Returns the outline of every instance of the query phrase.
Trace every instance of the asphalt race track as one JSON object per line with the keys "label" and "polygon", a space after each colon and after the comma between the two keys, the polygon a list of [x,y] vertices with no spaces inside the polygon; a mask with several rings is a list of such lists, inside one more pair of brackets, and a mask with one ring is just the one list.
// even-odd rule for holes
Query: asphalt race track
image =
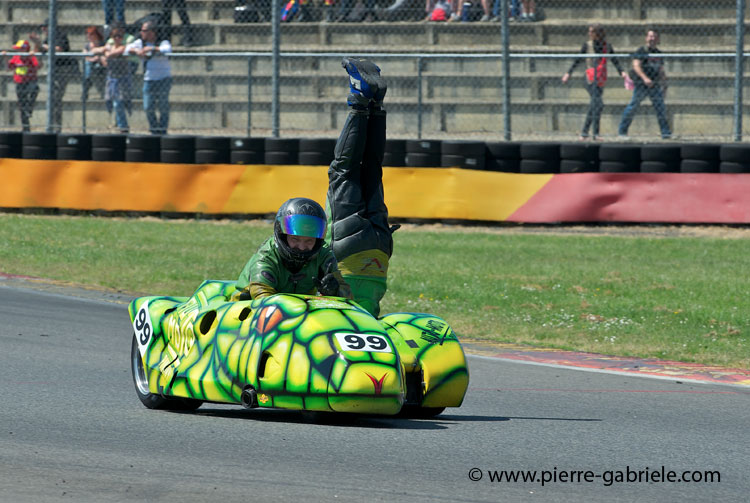
{"label": "asphalt race track", "polygon": [[[129,299],[80,290],[50,291],[39,286],[0,280],[0,377],[4,394],[0,411],[0,500],[17,502],[70,501],[362,501],[552,501],[745,502],[750,494],[749,389],[718,385],[694,384],[529,365],[488,357],[469,357],[471,385],[463,406],[426,421],[372,417],[315,423],[294,412],[207,405],[192,413],[154,412],[143,407],[134,393],[129,366],[131,329],[124,302]],[[492,481],[494,471],[503,478],[503,471],[536,471],[535,481]],[[710,479],[706,482],[661,482],[672,471],[677,478]]]}

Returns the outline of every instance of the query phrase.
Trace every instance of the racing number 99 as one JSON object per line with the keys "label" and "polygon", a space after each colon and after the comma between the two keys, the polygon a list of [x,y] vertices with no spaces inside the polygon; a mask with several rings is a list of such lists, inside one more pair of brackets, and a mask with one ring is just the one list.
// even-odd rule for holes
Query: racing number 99
{"label": "racing number 99", "polygon": [[390,347],[386,338],[380,335],[368,335],[347,333],[349,334],[335,334],[343,351],[355,351],[378,352],[390,352]]}
{"label": "racing number 99", "polygon": [[150,338],[151,334],[151,327],[149,323],[147,323],[147,313],[144,309],[140,309],[136,317],[134,324],[135,329],[138,334],[140,344],[143,345],[147,344]]}
{"label": "racing number 99", "polygon": [[144,354],[153,334],[153,329],[149,315],[149,310],[148,301],[141,306],[141,307],[134,318],[132,323],[134,330],[136,339],[138,343],[139,349],[142,355]]}

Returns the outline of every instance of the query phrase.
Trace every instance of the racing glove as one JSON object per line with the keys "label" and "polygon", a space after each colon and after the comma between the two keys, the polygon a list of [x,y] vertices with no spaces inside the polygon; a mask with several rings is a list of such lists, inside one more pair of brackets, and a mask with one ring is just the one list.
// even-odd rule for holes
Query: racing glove
{"label": "racing glove", "polygon": [[315,284],[320,294],[324,296],[339,296],[339,289],[340,285],[333,273],[328,273],[320,279],[315,279]]}

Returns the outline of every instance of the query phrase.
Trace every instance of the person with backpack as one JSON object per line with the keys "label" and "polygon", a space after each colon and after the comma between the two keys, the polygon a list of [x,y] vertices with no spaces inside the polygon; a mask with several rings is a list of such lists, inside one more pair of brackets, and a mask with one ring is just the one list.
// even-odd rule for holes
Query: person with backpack
{"label": "person with backpack", "polygon": [[616,57],[596,57],[596,54],[614,54],[614,49],[606,40],[604,28],[599,24],[591,24],[588,29],[589,40],[583,43],[580,53],[588,55],[576,59],[568,70],[562,77],[563,84],[567,83],[577,66],[585,61],[586,68],[585,73],[585,87],[590,96],[589,107],[579,140],[588,140],[590,127],[592,129],[592,139],[600,141],[600,120],[603,107],[603,92],[607,79],[607,59],[611,61],[623,79],[627,79],[628,75]]}

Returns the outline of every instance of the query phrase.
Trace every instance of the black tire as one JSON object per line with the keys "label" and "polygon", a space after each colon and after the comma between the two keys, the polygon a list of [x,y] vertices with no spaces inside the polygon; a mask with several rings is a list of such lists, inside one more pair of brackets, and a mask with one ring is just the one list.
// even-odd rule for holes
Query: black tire
{"label": "black tire", "polygon": [[640,172],[640,162],[629,162],[607,161],[600,161],[599,166],[599,171],[602,172],[615,173],[636,172]]}
{"label": "black tire", "polygon": [[402,139],[387,139],[385,146],[385,153],[400,153],[405,154],[406,150],[406,140]]}
{"label": "black tire", "polygon": [[423,153],[407,152],[405,156],[405,162],[407,167],[441,167],[441,157],[439,153],[427,154],[429,153]]}
{"label": "black tire", "polygon": [[512,160],[521,158],[520,147],[521,149],[521,143],[517,142],[510,142],[505,141],[501,142],[486,142],[486,158],[505,159],[510,159]]}
{"label": "black tire", "polygon": [[104,148],[124,151],[126,147],[127,136],[122,134],[98,134],[92,136],[91,143],[92,149],[97,148]]}
{"label": "black tire", "polygon": [[160,149],[163,151],[194,151],[196,147],[195,144],[195,137],[187,135],[165,135],[160,137]]}
{"label": "black tire", "polygon": [[640,167],[640,171],[646,173],[676,173],[680,172],[680,160],[674,160],[672,161],[642,161]]}
{"label": "black tire", "polygon": [[459,155],[443,154],[441,157],[441,167],[458,167],[464,169],[485,170],[485,160],[484,156],[478,157],[470,157]]}
{"label": "black tire", "polygon": [[161,148],[161,137],[157,135],[128,135],[126,138],[126,148],[130,149],[147,151],[154,150],[158,152]]}
{"label": "black tire", "polygon": [[556,143],[538,142],[530,142],[528,143],[522,143],[520,147],[520,155],[522,160],[543,160],[558,161],[560,158],[560,145]]}
{"label": "black tire", "polygon": [[478,141],[445,140],[441,142],[441,155],[456,155],[463,156],[467,158],[474,158],[485,157],[485,143]]}
{"label": "black tire", "polygon": [[34,159],[49,160],[56,159],[56,146],[23,145],[22,150],[22,158],[27,159]]}
{"label": "black tire", "polygon": [[233,164],[253,165],[260,164],[264,164],[265,160],[263,151],[230,151],[230,163]]}
{"label": "black tire", "polygon": [[164,163],[187,164],[195,164],[195,150],[178,150],[162,149],[160,152],[160,162]]}
{"label": "black tire", "polygon": [[445,407],[421,407],[417,405],[404,405],[399,413],[400,417],[416,419],[428,419],[436,416],[442,413],[445,409]]}
{"label": "black tire", "polygon": [[394,167],[402,167],[406,166],[406,156],[405,152],[391,152],[387,151],[384,153],[383,166]]}
{"label": "black tire", "polygon": [[299,165],[299,153],[296,149],[293,151],[266,151],[264,155],[264,163],[270,165]]}
{"label": "black tire", "polygon": [[56,134],[48,133],[36,133],[26,132],[22,134],[22,146],[50,147],[52,148],[56,147],[57,138]]}
{"label": "black tire", "polygon": [[334,158],[334,155],[332,151],[330,153],[316,152],[300,151],[298,155],[298,161],[299,165],[326,166],[330,165]]}
{"label": "black tire", "polygon": [[688,159],[693,160],[702,160],[711,161],[720,159],[720,144],[685,144],[681,146],[681,159],[686,160]]}
{"label": "black tire", "polygon": [[76,147],[58,146],[57,151],[56,158],[59,160],[91,160],[92,156],[91,149],[85,150],[80,149]]}
{"label": "black tire", "polygon": [[22,145],[12,145],[0,144],[0,158],[22,158]]}
{"label": "black tire", "polygon": [[228,151],[230,150],[231,142],[231,137],[211,136],[195,137],[195,148],[196,152],[201,150]]}
{"label": "black tire", "polygon": [[233,137],[230,142],[230,149],[234,151],[265,152],[265,138],[236,137]]}
{"label": "black tire", "polygon": [[551,159],[542,160],[540,159],[524,159],[526,158],[520,160],[520,173],[529,174],[537,174],[560,173],[560,161]]}
{"label": "black tire", "polygon": [[230,161],[230,153],[229,148],[225,150],[196,150],[194,159],[196,164],[228,164]]}
{"label": "black tire", "polygon": [[560,162],[560,173],[565,173],[597,172],[599,171],[599,165],[598,161],[589,161],[569,159],[562,159]]}
{"label": "black tire", "polygon": [[295,154],[299,152],[299,146],[300,140],[295,138],[275,138],[271,137],[269,138],[265,138],[264,146],[265,152],[292,152]]}
{"label": "black tire", "polygon": [[560,145],[560,158],[563,159],[581,161],[599,161],[599,144],[593,143],[578,142],[576,143],[564,143]]}
{"label": "black tire", "polygon": [[750,145],[744,144],[725,144],[720,146],[720,159],[722,162],[743,163],[750,161]]}
{"label": "black tire", "polygon": [[125,149],[125,162],[137,162],[156,163],[161,162],[161,152],[158,150],[144,150],[132,148]]}
{"label": "black tire", "polygon": [[641,148],[639,145],[609,144],[602,144],[599,148],[599,157],[600,161],[606,161],[633,164],[637,165],[635,171],[639,171],[639,165],[641,160],[640,156]]}
{"label": "black tire", "polygon": [[332,156],[333,154],[337,140],[333,138],[304,138],[299,140],[298,148],[300,153],[305,152],[313,152],[326,154],[330,152]]}
{"label": "black tire", "polygon": [[0,131],[0,146],[7,145],[5,146],[18,145],[22,145],[23,133],[19,132]]}
{"label": "black tire", "polygon": [[681,159],[681,145],[668,145],[652,144],[650,145],[643,145],[641,148],[641,161],[657,161],[670,163],[679,162]]}
{"label": "black tire", "polygon": [[712,160],[688,159],[682,159],[680,166],[680,171],[683,173],[719,173],[719,163],[718,159]]}
{"label": "black tire", "polygon": [[750,163],[728,162],[721,161],[719,168],[720,173],[750,173]]}
{"label": "black tire", "polygon": [[171,399],[150,393],[143,364],[135,334],[134,333],[131,348],[131,368],[133,380],[137,396],[143,405],[150,409],[186,411],[195,410],[199,408],[203,402],[199,400],[184,398],[177,398]]}
{"label": "black tire", "polygon": [[57,147],[64,147],[82,150],[90,150],[92,146],[92,135],[88,134],[58,134],[57,136],[56,143]]}
{"label": "black tire", "polygon": [[119,149],[99,147],[93,147],[91,150],[91,159],[94,161],[111,161],[120,162],[125,161],[125,149]]}
{"label": "black tire", "polygon": [[[405,150],[407,154],[411,153],[420,154],[435,154],[439,155],[441,152],[441,140],[406,140],[405,145]],[[407,163],[408,161],[408,155],[407,157]]]}
{"label": "black tire", "polygon": [[520,159],[505,159],[485,158],[485,170],[488,171],[515,173],[520,173]]}

